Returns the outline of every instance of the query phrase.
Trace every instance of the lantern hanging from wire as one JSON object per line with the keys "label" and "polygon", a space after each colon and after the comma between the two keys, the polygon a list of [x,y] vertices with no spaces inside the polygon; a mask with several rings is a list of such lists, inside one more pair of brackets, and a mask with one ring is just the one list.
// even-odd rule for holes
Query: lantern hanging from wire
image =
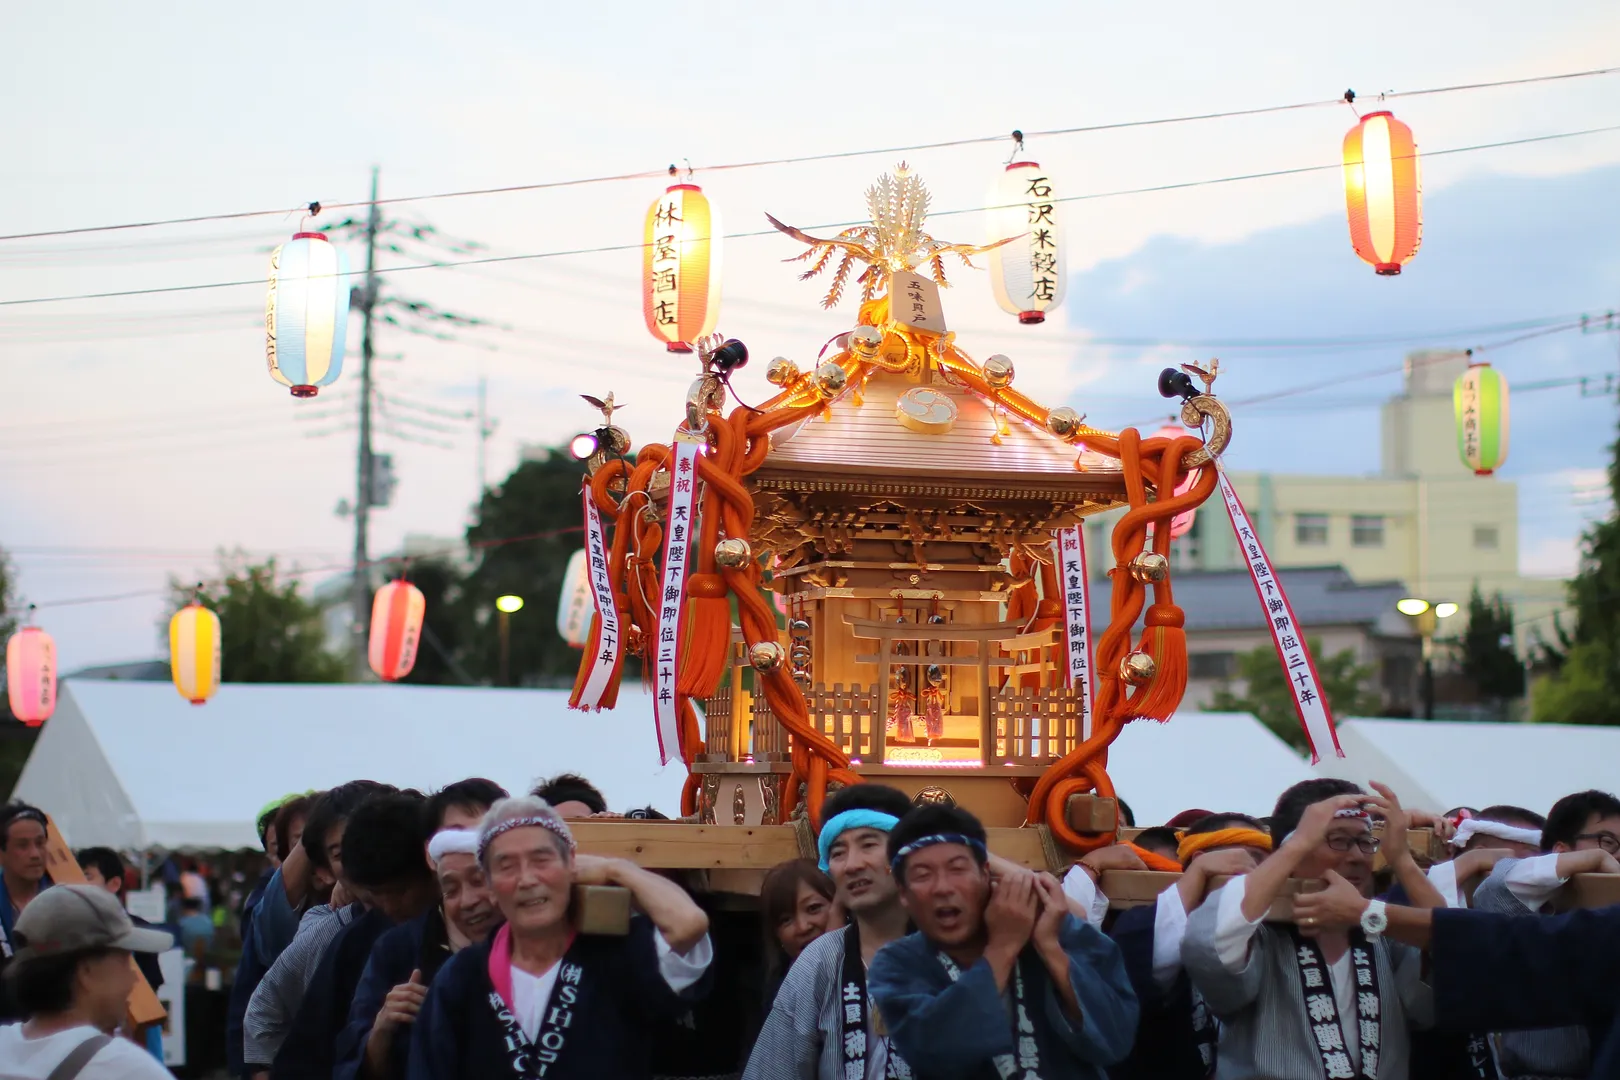
{"label": "lantern hanging from wire", "polygon": [[270,374],[277,382],[289,387],[294,398],[312,397],[340,376],[345,346],[350,296],[347,256],[320,232],[300,232],[272,253],[266,313],[267,357]]}
{"label": "lantern hanging from wire", "polygon": [[721,241],[719,216],[699,186],[689,183],[672,184],[648,209],[645,223],[643,257],[643,307],[647,329],[672,352],[691,352],[691,343],[714,332],[720,308]]}
{"label": "lantern hanging from wire", "polygon": [[1473,363],[1454,383],[1453,397],[1459,454],[1463,463],[1478,475],[1489,475],[1502,466],[1508,454],[1509,440],[1509,388],[1506,379],[1486,362]]}
{"label": "lantern hanging from wire", "polygon": [[1000,307],[1026,324],[1043,323],[1047,312],[1059,306],[1064,296],[1066,276],[1057,211],[1050,174],[1033,161],[1020,161],[1008,164],[992,184],[988,214],[990,229],[989,244],[1016,236],[1011,242],[994,248],[989,253],[989,266],[995,298]]}
{"label": "lantern hanging from wire", "polygon": [[1354,251],[1380,275],[1397,276],[1418,251],[1421,241],[1421,166],[1411,129],[1385,110],[1366,114],[1344,137],[1343,160],[1349,228]]}
{"label": "lantern hanging from wire", "polygon": [[54,640],[46,631],[31,624],[33,606],[29,606],[29,622],[13,634],[6,644],[6,660],[8,703],[13,715],[27,726],[38,727],[53,714],[57,695],[57,666]]}
{"label": "lantern hanging from wire", "polygon": [[200,586],[192,602],[184,606],[172,616],[169,626],[171,675],[178,694],[195,705],[202,705],[214,695],[220,683],[222,643],[221,623],[216,613],[201,605]]}
{"label": "lantern hanging from wire", "polygon": [[[1178,539],[1190,531],[1196,518],[1196,508],[1175,515],[1171,522],[1171,539]],[[1188,435],[1186,428],[1173,425],[1166,425],[1153,433],[1149,438],[1160,438],[1173,439]],[[1185,494],[1199,478],[1200,470],[1196,469],[1190,471],[1174,489],[1175,496]]]}
{"label": "lantern hanging from wire", "polygon": [[373,672],[385,681],[396,681],[408,675],[414,666],[420,640],[425,612],[425,598],[418,588],[401,577],[382,586],[375,593],[368,646],[368,661]]}

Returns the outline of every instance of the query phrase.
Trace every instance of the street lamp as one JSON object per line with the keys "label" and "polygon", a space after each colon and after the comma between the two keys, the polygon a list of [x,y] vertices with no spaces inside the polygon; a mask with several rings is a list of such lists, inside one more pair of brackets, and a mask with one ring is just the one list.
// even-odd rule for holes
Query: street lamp
{"label": "street lamp", "polygon": [[1406,597],[1396,601],[1396,610],[1413,620],[1422,642],[1424,718],[1431,721],[1434,717],[1434,681],[1432,660],[1433,638],[1438,626],[1438,620],[1454,616],[1459,610],[1459,605],[1453,602],[1434,602],[1418,597]]}
{"label": "street lamp", "polygon": [[497,597],[495,604],[498,614],[499,646],[499,684],[505,686],[510,684],[509,665],[509,623],[510,615],[521,610],[524,605],[523,597],[508,594]]}

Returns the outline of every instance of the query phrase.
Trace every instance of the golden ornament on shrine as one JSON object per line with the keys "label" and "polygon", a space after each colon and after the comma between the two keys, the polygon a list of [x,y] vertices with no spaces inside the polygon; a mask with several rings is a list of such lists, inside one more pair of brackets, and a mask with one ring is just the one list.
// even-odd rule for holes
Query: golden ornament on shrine
{"label": "golden ornament on shrine", "polygon": [[799,378],[801,373],[796,363],[784,357],[776,357],[771,361],[766,370],[766,379],[770,384],[784,388]]}
{"label": "golden ornament on shrine", "polygon": [[1167,580],[1170,570],[1169,561],[1164,555],[1150,551],[1144,551],[1131,559],[1129,563],[1129,572],[1136,581],[1147,583],[1154,583]]}
{"label": "golden ornament on shrine", "polygon": [[863,325],[856,328],[850,335],[850,349],[864,359],[871,359],[877,355],[883,343],[883,333],[879,328],[869,325]]}
{"label": "golden ornament on shrine", "polygon": [[814,378],[817,391],[824,399],[831,400],[841,394],[847,385],[848,377],[842,366],[832,360],[822,364],[816,369]]}
{"label": "golden ornament on shrine", "polygon": [[1069,406],[1061,406],[1050,410],[1046,423],[1047,428],[1050,433],[1060,438],[1069,438],[1078,431],[1085,417]]}
{"label": "golden ornament on shrine", "polygon": [[763,673],[775,672],[781,665],[785,656],[781,645],[773,641],[762,641],[752,645],[749,650],[749,663],[757,671]]}
{"label": "golden ornament on shrine", "polygon": [[1119,674],[1124,681],[1134,686],[1142,686],[1152,681],[1157,671],[1157,663],[1151,655],[1141,650],[1129,652],[1121,661]]}
{"label": "golden ornament on shrine", "polygon": [[721,567],[727,569],[740,569],[746,567],[752,559],[751,548],[747,540],[739,538],[727,538],[716,543],[714,555],[716,563]]}
{"label": "golden ornament on shrine", "polygon": [[1011,360],[1003,354],[994,354],[986,358],[983,364],[983,373],[987,384],[994,389],[1003,389],[1012,383],[1015,372],[1014,366]]}

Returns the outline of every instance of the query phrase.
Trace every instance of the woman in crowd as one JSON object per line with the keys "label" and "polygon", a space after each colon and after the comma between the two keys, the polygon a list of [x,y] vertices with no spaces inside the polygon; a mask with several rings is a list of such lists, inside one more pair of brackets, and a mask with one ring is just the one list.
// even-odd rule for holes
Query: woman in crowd
{"label": "woman in crowd", "polygon": [[810,859],[796,859],[779,864],[769,872],[763,882],[760,897],[760,924],[763,932],[765,965],[765,1005],[770,1006],[787,970],[810,943],[828,931],[843,924],[842,912],[836,905],[832,880]]}

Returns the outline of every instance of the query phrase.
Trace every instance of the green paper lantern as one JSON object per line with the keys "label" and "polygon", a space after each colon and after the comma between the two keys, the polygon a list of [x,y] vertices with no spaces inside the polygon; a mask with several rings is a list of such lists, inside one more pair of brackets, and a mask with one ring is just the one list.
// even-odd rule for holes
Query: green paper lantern
{"label": "green paper lantern", "polygon": [[1509,444],[1509,388],[1506,379],[1487,363],[1476,362],[1455,382],[1453,395],[1459,454],[1464,465],[1479,475],[1490,475],[1506,461]]}

